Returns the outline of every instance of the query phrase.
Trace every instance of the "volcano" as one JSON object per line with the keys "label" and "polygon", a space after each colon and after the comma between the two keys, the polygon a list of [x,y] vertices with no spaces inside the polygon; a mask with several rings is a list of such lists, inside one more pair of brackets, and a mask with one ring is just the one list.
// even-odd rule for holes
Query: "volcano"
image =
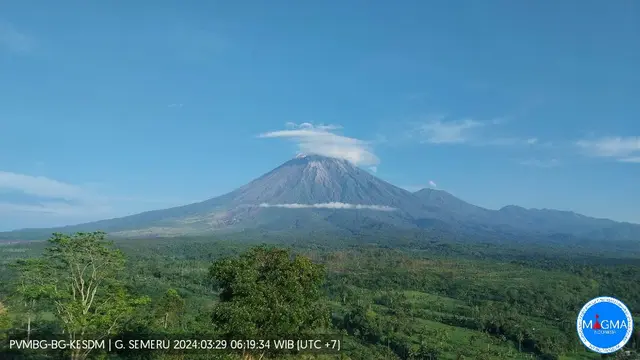
{"label": "volcano", "polygon": [[167,209],[151,211],[125,217],[66,227],[63,232],[103,230],[115,235],[130,236],[166,236],[250,229],[280,230],[293,229],[319,229],[328,230],[344,228],[354,229],[363,226],[382,226],[412,228],[419,227],[414,220],[428,215],[431,211],[413,193],[386,182],[345,160],[317,155],[299,155],[247,184],[227,194],[197,203]]}
{"label": "volcano", "polygon": [[22,230],[0,234],[0,239],[30,239],[49,235],[53,232],[70,232],[103,230],[115,236],[137,237],[195,235],[226,231],[258,230],[275,231],[300,230],[304,232],[346,230],[352,233],[369,229],[381,231],[436,229],[446,235],[464,234],[468,238],[494,238],[509,239],[542,236],[551,239],[569,239],[577,237],[599,240],[623,240],[635,242],[640,239],[640,225],[593,218],[565,211],[528,209],[510,205],[498,210],[491,210],[470,204],[442,190],[424,189],[413,193],[386,182],[345,160],[316,155],[302,155],[290,160],[247,184],[227,194],[200,202],[178,207],[151,211],[124,217],[53,229]]}

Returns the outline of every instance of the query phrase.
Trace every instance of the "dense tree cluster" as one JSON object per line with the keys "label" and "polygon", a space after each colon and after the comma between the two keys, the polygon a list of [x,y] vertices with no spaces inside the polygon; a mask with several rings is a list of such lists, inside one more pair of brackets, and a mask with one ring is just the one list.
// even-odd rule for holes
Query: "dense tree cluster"
{"label": "dense tree cluster", "polygon": [[[190,338],[292,338],[323,333],[343,334],[345,346],[340,359],[562,359],[596,359],[601,357],[585,350],[575,335],[575,315],[587,300],[604,294],[620,298],[635,312],[640,308],[640,260],[628,256],[576,257],[576,252],[437,241],[418,241],[414,238],[367,243],[364,238],[342,242],[315,234],[302,243],[294,239],[280,239],[278,246],[257,245],[268,239],[254,235],[223,241],[209,238],[134,240],[111,243],[102,232],[67,235],[55,233],[47,243],[0,248],[0,301],[0,348],[7,337],[24,339],[63,338],[74,340],[116,337],[123,339]],[[55,359],[62,355],[72,359],[100,358],[108,355],[110,359],[162,359],[185,358],[183,354],[121,350],[109,354],[99,351],[18,351],[1,348],[0,357]],[[257,352],[189,354],[188,359],[232,359],[303,358],[263,349]],[[633,359],[640,343],[635,337],[617,357]],[[304,355],[308,358],[333,359],[333,355]]]}

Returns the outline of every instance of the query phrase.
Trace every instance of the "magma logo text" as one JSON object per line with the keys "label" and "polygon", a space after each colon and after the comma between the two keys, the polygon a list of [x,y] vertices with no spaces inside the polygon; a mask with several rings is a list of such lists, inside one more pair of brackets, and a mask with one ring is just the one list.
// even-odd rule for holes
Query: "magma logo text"
{"label": "magma logo text", "polygon": [[617,299],[610,297],[598,297],[590,301],[584,305],[579,314],[577,320],[577,331],[580,339],[585,346],[595,352],[602,354],[612,353],[622,348],[629,340],[633,332],[633,319],[631,314],[626,305]]}

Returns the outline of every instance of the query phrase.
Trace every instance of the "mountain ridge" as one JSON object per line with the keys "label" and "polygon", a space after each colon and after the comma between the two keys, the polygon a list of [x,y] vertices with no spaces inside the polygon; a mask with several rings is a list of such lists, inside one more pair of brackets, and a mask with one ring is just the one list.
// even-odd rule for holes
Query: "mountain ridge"
{"label": "mountain ridge", "polygon": [[48,229],[24,229],[0,234],[0,238],[20,237],[20,233],[89,231],[100,229],[117,236],[171,236],[254,229],[269,231],[294,229],[306,231],[319,230],[346,230],[355,233],[363,229],[437,229],[451,233],[464,233],[473,236],[494,236],[514,237],[519,233],[543,235],[563,234],[598,239],[640,240],[640,225],[590,217],[568,211],[548,209],[528,209],[515,205],[507,205],[495,211],[468,203],[443,190],[426,188],[413,192],[400,188],[381,179],[345,160],[310,154],[295,157],[231,192],[199,202],[165,209],[153,210],[128,216]]}

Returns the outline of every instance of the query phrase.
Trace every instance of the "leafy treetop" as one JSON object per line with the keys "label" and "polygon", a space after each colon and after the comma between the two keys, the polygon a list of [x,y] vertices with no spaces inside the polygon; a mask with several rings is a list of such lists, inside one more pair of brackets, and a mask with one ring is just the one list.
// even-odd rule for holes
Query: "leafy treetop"
{"label": "leafy treetop", "polygon": [[302,256],[292,256],[288,250],[258,246],[236,258],[228,258],[216,261],[210,268],[210,276],[217,282],[220,292],[220,301],[215,307],[213,315],[214,324],[224,335],[244,338],[281,338],[294,337],[328,325],[329,313],[323,304],[321,287],[325,276],[324,267],[313,263],[309,258]]}

